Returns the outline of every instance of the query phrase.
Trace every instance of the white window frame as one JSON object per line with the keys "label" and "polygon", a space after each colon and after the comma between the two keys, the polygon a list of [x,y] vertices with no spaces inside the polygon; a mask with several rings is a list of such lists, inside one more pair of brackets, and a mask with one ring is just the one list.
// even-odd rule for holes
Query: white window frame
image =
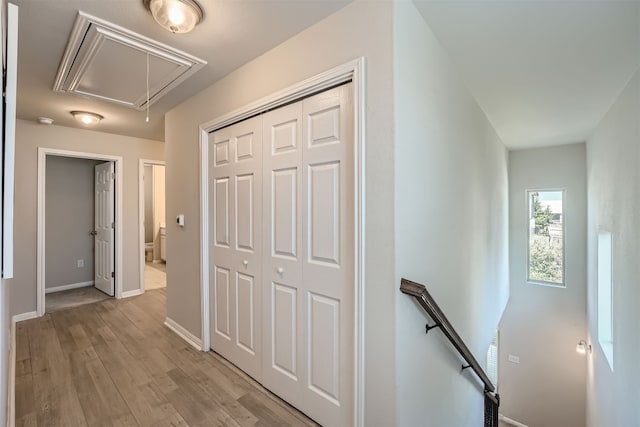
{"label": "white window frame", "polygon": [[[526,240],[526,258],[525,279],[526,283],[559,288],[566,288],[566,228],[567,224],[566,220],[567,216],[566,196],[566,192],[565,188],[541,188],[539,189],[529,189],[525,190],[526,206],[526,225],[527,229]],[[530,194],[536,192],[562,192],[562,282],[560,283],[531,279],[530,276],[530,254],[531,228],[529,223],[530,199]]]}
{"label": "white window frame", "polygon": [[613,282],[613,236],[611,232],[604,229],[599,229],[597,237],[597,288],[598,294],[597,298],[598,312],[598,341],[612,372],[614,368],[613,349],[614,335],[613,312],[613,299],[614,295]]}

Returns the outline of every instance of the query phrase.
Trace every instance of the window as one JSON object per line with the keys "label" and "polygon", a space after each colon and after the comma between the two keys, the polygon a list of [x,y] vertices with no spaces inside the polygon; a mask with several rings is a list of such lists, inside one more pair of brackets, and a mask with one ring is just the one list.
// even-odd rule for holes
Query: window
{"label": "window", "polygon": [[612,371],[613,369],[613,311],[612,298],[613,294],[612,285],[612,236],[610,232],[601,230],[598,234],[598,327],[598,340]]}
{"label": "window", "polygon": [[528,191],[528,235],[529,239],[528,252],[528,270],[527,281],[536,283],[559,286],[564,286],[564,191],[560,190],[553,191]]}

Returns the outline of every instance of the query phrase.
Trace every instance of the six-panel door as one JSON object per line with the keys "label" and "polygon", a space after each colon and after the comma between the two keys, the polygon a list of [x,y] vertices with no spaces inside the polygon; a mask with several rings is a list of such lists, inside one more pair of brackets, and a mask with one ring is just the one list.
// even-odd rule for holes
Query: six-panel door
{"label": "six-panel door", "polygon": [[262,297],[261,280],[262,260],[261,253],[262,203],[261,166],[262,158],[261,117],[256,117],[210,134],[209,145],[211,175],[209,184],[210,218],[210,252],[213,256],[210,265],[211,290],[210,294],[212,343],[214,349],[257,380],[261,380],[261,305]]}
{"label": "six-panel door", "polygon": [[[347,84],[266,113],[261,116],[214,133],[210,141],[212,230],[211,241],[213,257],[211,264],[213,348],[260,381],[268,388],[320,423],[327,425],[350,425],[353,419],[354,363],[354,165],[352,85]],[[239,341],[236,331],[240,305],[246,309],[239,316],[247,316],[251,306],[253,319],[260,319],[262,346],[253,345],[255,356],[249,369],[230,343]],[[235,164],[234,135],[245,134],[250,130],[256,138],[260,121],[261,129],[262,163],[246,163],[251,172]],[[252,264],[261,262],[262,275],[250,269],[251,284],[242,287],[253,291],[240,295],[238,289],[238,278],[244,279],[235,267],[247,248],[239,249],[240,235],[251,244]],[[250,225],[247,219],[240,220],[237,208],[242,186],[253,189],[254,209],[250,228],[240,231],[239,224]],[[261,221],[256,220],[260,199],[262,203]],[[255,360],[261,365],[256,375]],[[256,329],[252,336],[261,336]]]}

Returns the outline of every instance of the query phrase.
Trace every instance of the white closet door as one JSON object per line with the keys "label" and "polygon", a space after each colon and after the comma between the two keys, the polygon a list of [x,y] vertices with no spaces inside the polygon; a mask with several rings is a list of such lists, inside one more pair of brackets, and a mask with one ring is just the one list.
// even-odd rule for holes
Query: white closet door
{"label": "white closet door", "polygon": [[305,412],[324,425],[351,425],[353,421],[355,293],[354,224],[355,207],[354,178],[354,160],[352,84],[339,87],[304,100],[303,105],[303,169],[304,202],[303,207],[303,227],[305,231],[303,253],[303,279],[305,291],[304,309],[305,329],[305,364],[308,370],[305,380]]}
{"label": "white closet door", "polygon": [[303,397],[300,393],[300,386],[304,381],[306,371],[301,354],[304,344],[304,319],[300,304],[305,292],[302,286],[302,179],[301,175],[302,157],[302,103],[298,102],[278,109],[263,115],[263,179],[265,191],[263,249],[265,259],[263,272],[264,282],[263,307],[264,312],[263,331],[264,335],[263,384],[297,408],[302,409]]}
{"label": "white closet door", "polygon": [[264,385],[323,425],[350,425],[353,421],[354,357],[354,156],[351,83],[328,91],[275,111],[265,114],[263,121],[264,150],[265,218],[264,250],[265,260],[265,325],[263,378]]}
{"label": "white closet door", "polygon": [[211,323],[211,338],[212,348],[250,375],[260,381],[262,364],[261,341],[262,303],[261,280],[262,260],[261,256],[262,214],[262,179],[261,170],[262,154],[261,117],[256,117],[218,131],[209,135],[209,168],[212,172],[209,185],[210,215],[210,252],[213,257],[210,263],[211,303],[212,310]]}

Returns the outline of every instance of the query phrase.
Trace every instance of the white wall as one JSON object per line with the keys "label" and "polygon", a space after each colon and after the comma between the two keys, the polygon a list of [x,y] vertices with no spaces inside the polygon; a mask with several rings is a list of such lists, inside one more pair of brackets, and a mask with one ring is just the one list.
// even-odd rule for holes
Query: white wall
{"label": "white wall", "polygon": [[[94,237],[89,233],[94,230],[95,216],[95,204],[94,167],[101,161],[53,156],[47,156],[46,175],[46,216],[45,220],[47,233],[46,248],[45,289],[87,282],[94,280]],[[84,267],[77,267],[77,262],[81,258],[84,262]]]}
{"label": "white wall", "polygon": [[365,425],[395,425],[394,372],[394,296],[398,286],[393,271],[393,126],[392,33],[392,4],[388,2],[357,1],[344,8],[237,70],[168,113],[165,118],[166,132],[167,219],[185,213],[185,228],[180,228],[170,220],[167,225],[167,272],[168,316],[197,336],[201,336],[200,286],[199,171],[199,125],[303,80],[362,56],[366,57],[367,67],[366,90],[366,241],[365,278],[366,310]]}
{"label": "white wall", "polygon": [[93,131],[55,126],[46,126],[23,120],[17,120],[16,153],[15,244],[14,253],[15,257],[14,278],[10,282],[12,286],[12,315],[36,311],[36,243],[37,221],[37,173],[38,147],[42,147],[100,154],[120,155],[124,157],[123,232],[123,291],[139,289],[139,229],[140,225],[138,209],[138,166],[140,158],[163,160],[164,143],[160,142]]}
{"label": "white wall", "polygon": [[[483,367],[487,349],[508,298],[508,213],[507,152],[488,120],[460,79],[445,53],[412,2],[397,2],[394,11],[395,197],[395,288],[399,286],[401,277],[423,283],[427,288]],[[461,360],[437,328],[425,336],[424,326],[429,318],[413,299],[396,291],[396,348],[397,426],[475,426],[483,424],[483,395],[479,380],[469,371],[460,375]]]}
{"label": "white wall", "polygon": [[[511,287],[509,303],[500,324],[499,375],[502,414],[530,426],[585,426],[585,392],[586,358],[575,351],[576,343],[586,337],[586,155],[584,143],[563,146],[510,152],[509,162],[510,214],[510,265]],[[564,217],[565,225],[565,287],[561,288],[527,283],[528,207],[526,189],[565,189]],[[521,363],[515,364],[507,360],[509,354],[519,357]]]}
{"label": "white wall", "polygon": [[[640,182],[640,71],[636,73],[599,125],[594,135],[587,143],[588,205],[588,277],[588,322],[593,353],[588,362],[587,396],[587,424],[591,426],[623,426],[640,425],[640,335],[638,329],[640,322],[640,311],[637,306],[640,300]],[[612,232],[613,250],[613,292],[614,372],[610,369],[598,341],[597,332],[598,317],[597,296],[597,235],[599,228]]]}

